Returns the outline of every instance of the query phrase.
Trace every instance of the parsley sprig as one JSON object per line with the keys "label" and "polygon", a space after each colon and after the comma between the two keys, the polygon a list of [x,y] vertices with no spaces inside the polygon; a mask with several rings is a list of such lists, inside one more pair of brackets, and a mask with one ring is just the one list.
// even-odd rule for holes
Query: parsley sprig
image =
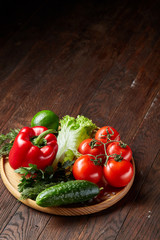
{"label": "parsley sprig", "polygon": [[29,164],[29,167],[22,167],[15,170],[16,173],[22,174],[22,176],[18,185],[18,190],[21,194],[21,199],[25,199],[29,198],[35,200],[38,194],[47,188],[51,186],[53,186],[59,183],[64,182],[71,180],[75,179],[74,178],[72,174],[66,174],[66,165],[70,166],[71,165],[70,161],[66,161],[64,166],[60,163],[59,163],[56,171],[54,171],[52,166],[48,166],[43,172],[42,170],[37,168],[37,166],[33,164]]}
{"label": "parsley sprig", "polygon": [[13,145],[13,143],[20,130],[21,129],[11,129],[10,132],[5,135],[6,134],[1,134],[0,137],[0,158],[6,156],[8,156],[11,149]]}

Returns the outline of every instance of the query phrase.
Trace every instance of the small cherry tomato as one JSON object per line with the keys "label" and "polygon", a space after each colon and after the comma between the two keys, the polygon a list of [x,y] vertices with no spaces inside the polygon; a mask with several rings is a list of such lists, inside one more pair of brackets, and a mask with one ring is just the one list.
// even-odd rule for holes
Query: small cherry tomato
{"label": "small cherry tomato", "polygon": [[95,136],[95,140],[96,139],[103,142],[104,143],[110,142],[108,141],[110,140],[114,140],[118,141],[120,140],[120,136],[116,129],[112,128],[114,127],[107,126],[105,126],[101,128],[96,132]]}
{"label": "small cherry tomato", "polygon": [[99,142],[94,139],[86,139],[80,143],[78,150],[80,153],[84,155],[89,154],[96,156],[98,155],[102,155],[101,157],[103,157],[103,155],[101,154],[105,154],[104,149],[104,144]]}
{"label": "small cherry tomato", "polygon": [[87,180],[94,183],[98,183],[101,179],[103,174],[103,170],[102,166],[98,165],[95,165],[93,161],[90,159],[93,159],[93,157],[88,155],[82,155],[82,156],[78,158],[75,162],[73,166],[73,170],[72,170],[74,178],[77,180]]}
{"label": "small cherry tomato", "polygon": [[132,151],[130,147],[128,145],[121,142],[113,142],[109,144],[107,148],[107,154],[110,155],[114,154],[121,155],[122,158],[128,161],[130,161],[132,157]]}
{"label": "small cherry tomato", "polygon": [[111,186],[118,187],[123,187],[127,185],[131,180],[133,176],[133,166],[130,161],[123,160],[119,161],[118,162],[114,160],[115,159],[110,157],[107,163],[107,165],[103,167],[103,170],[104,176],[107,181]]}

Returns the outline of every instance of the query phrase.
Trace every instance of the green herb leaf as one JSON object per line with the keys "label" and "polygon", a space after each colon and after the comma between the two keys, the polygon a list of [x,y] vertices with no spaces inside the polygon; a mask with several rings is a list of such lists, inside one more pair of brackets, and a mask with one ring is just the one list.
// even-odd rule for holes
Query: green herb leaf
{"label": "green herb leaf", "polygon": [[23,174],[26,176],[29,174],[33,175],[39,171],[41,170],[38,170],[37,165],[31,164],[29,164],[29,167],[21,167],[15,170],[16,173]]}
{"label": "green herb leaf", "polygon": [[5,135],[3,134],[0,135],[0,157],[7,156],[8,156],[11,149],[13,145],[13,143],[20,130],[21,129],[11,129],[10,132]]}
{"label": "green herb leaf", "polygon": [[32,178],[25,178],[25,176],[22,176],[22,177],[19,184],[18,185],[18,190],[19,192],[23,192],[23,190],[29,187],[31,187],[34,183],[34,179]]}
{"label": "green herb leaf", "polygon": [[48,187],[59,183],[63,181],[63,182],[74,179],[72,174],[68,175],[66,175],[66,169],[62,165],[60,162],[56,171],[53,171],[53,166],[48,166],[43,172],[42,170],[37,168],[37,166],[33,164],[29,164],[29,167],[21,167],[15,170],[16,173],[22,174],[22,176],[18,185],[18,190],[21,194],[21,199],[31,198],[31,199],[35,200],[36,196],[42,191]]}
{"label": "green herb leaf", "polygon": [[29,198],[33,200],[35,200],[38,194],[47,188],[51,187],[52,186],[56,185],[56,183],[51,183],[47,184],[43,183],[45,184],[35,184],[34,186],[25,188],[21,193],[21,199],[24,199],[22,200]]}

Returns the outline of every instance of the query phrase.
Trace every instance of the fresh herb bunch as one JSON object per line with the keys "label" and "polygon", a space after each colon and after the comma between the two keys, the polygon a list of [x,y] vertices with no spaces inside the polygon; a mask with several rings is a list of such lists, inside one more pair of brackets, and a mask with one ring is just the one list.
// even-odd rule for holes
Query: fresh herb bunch
{"label": "fresh herb bunch", "polygon": [[71,163],[70,161],[66,161],[64,165],[60,163],[59,163],[56,171],[54,171],[52,166],[49,166],[43,171],[37,168],[37,166],[33,164],[29,164],[29,167],[22,167],[15,170],[16,173],[22,174],[22,176],[18,185],[18,190],[21,194],[21,199],[25,199],[29,198],[33,200],[35,200],[38,194],[48,187],[53,186],[59,183],[68,181],[74,179],[72,173],[68,174],[66,174],[66,168],[70,166],[75,162]]}
{"label": "fresh herb bunch", "polygon": [[11,129],[10,132],[5,135],[3,134],[0,135],[0,157],[8,156],[11,149],[13,145],[13,143],[20,130],[21,129]]}

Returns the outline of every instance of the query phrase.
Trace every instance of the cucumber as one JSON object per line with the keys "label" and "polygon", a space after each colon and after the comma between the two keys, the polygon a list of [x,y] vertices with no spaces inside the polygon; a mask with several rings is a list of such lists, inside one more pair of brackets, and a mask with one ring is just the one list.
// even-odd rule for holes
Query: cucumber
{"label": "cucumber", "polygon": [[37,195],[36,201],[37,205],[44,207],[58,206],[63,205],[68,205],[68,204],[84,202],[88,200],[92,199],[99,194],[100,190],[98,186],[95,184],[91,182],[83,180],[71,180],[73,181],[64,182],[48,188]]}

